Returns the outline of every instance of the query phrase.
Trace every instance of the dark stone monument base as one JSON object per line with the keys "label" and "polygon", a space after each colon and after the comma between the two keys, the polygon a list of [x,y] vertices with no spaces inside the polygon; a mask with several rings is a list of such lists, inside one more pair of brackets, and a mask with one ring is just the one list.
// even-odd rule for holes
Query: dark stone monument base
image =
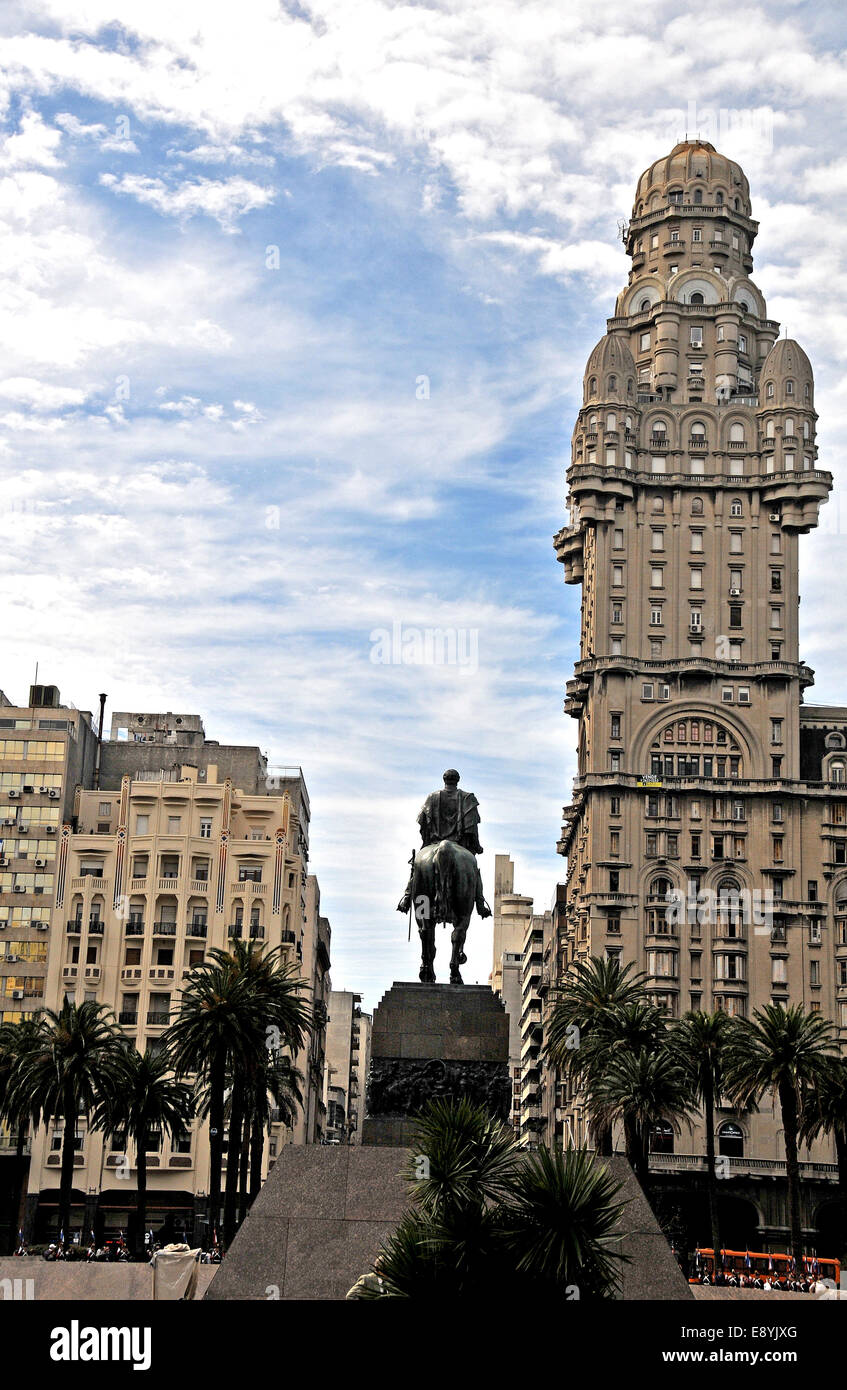
{"label": "dark stone monument base", "polygon": [[[393,1232],[409,1202],[409,1187],[399,1174],[409,1164],[409,1151],[402,1148],[285,1146],[204,1296],[207,1301],[252,1300],[340,1300],[372,1263],[383,1241]],[[622,1300],[693,1300],[692,1292],[627,1161],[621,1157],[595,1160],[610,1168],[613,1177],[623,1184],[620,1198],[627,1202],[621,1219],[622,1251],[632,1261],[622,1267]]]}
{"label": "dark stone monument base", "polygon": [[371,1045],[371,1060],[366,1117],[363,1125],[362,1144],[372,1146],[408,1145],[414,1128],[414,1116],[428,1101],[438,1098],[465,1098],[484,1107],[494,1116],[506,1120],[511,1106],[511,1085],[508,1068],[509,1024],[503,1005],[488,986],[480,986],[395,982],[374,1011]]}

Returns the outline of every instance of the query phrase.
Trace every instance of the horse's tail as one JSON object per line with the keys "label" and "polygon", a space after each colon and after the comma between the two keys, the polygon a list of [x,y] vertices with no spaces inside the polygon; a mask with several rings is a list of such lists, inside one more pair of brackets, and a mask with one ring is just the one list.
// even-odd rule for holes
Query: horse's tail
{"label": "horse's tail", "polygon": [[434,921],[451,922],[451,905],[453,901],[454,866],[452,856],[448,853],[436,852],[433,863],[434,873],[435,902]]}

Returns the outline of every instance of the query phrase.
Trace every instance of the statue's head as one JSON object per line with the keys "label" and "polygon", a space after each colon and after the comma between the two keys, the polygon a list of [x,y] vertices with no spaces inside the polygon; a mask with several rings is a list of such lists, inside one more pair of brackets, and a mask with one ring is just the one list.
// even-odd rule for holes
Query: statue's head
{"label": "statue's head", "polygon": [[460,778],[460,774],[455,769],[449,769],[443,773],[443,781],[447,787],[454,787],[458,785]]}

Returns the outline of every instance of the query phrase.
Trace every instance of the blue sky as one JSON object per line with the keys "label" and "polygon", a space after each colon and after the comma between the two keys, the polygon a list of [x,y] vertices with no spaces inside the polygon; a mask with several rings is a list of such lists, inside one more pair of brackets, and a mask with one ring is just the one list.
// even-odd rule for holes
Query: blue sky
{"label": "blue sky", "polygon": [[[453,764],[482,803],[483,875],[491,896],[494,852],[514,855],[517,887],[546,907],[563,866],[554,849],[573,771],[574,723],[562,714],[563,687],[576,654],[579,590],[564,587],[550,539],[564,520],[564,474],[584,363],[627,276],[616,224],[629,213],[637,174],[693,126],[745,166],[760,227],[755,274],[770,310],[808,350],[816,371],[821,453],[839,489],[819,532],[802,542],[802,655],[817,669],[816,701],[847,702],[839,586],[846,520],[838,452],[846,423],[847,66],[840,5],[713,3],[708,15],[660,0],[646,13],[626,2],[386,4],[382,0],[242,1],[237,5],[33,1],[3,6],[0,179],[0,562],[5,601],[2,688],[22,700],[35,667],[84,709],[106,689],[111,707],[202,712],[211,738],[258,743],[276,764],[301,763],[313,798],[312,863],[333,928],[333,980],[374,1004],[393,979],[414,977],[415,959],[396,911],[421,801]],[[373,634],[399,624],[404,635],[435,628],[456,632],[475,665],[377,664]],[[488,978],[490,926],[474,921],[466,979]]]}

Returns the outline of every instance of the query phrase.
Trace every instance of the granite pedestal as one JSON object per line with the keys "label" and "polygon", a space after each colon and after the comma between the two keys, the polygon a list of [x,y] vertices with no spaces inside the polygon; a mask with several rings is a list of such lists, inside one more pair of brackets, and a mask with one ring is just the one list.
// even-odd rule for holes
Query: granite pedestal
{"label": "granite pedestal", "polygon": [[508,1066],[509,1022],[503,1005],[488,986],[395,982],[374,1011],[371,1040],[371,1066],[362,1141],[365,1146],[401,1146],[409,1144],[418,1112],[432,1099],[465,1098],[484,1107],[495,1117],[506,1120],[511,1106],[511,1085]]}

